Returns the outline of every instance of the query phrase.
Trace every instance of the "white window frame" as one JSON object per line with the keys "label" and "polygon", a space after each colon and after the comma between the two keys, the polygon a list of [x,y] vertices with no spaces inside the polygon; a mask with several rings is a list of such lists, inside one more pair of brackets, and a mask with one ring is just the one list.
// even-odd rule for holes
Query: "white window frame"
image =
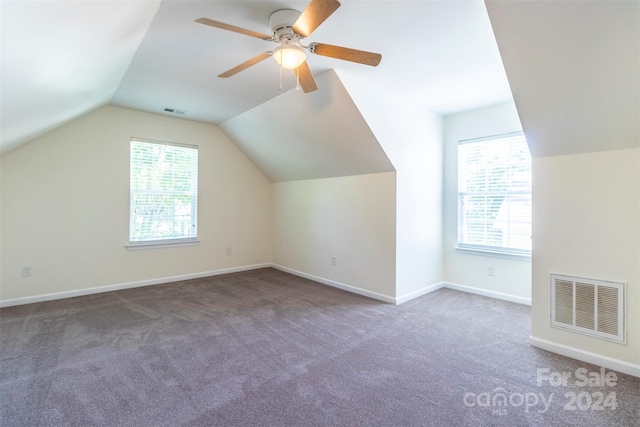
{"label": "white window frame", "polygon": [[[129,243],[126,247],[131,250],[197,245],[199,243],[198,236],[197,214],[198,206],[198,146],[192,145],[139,138],[131,138],[130,143],[130,214]],[[136,181],[134,175],[134,153],[133,149],[134,145],[139,143],[146,144],[152,144],[170,147],[179,147],[194,150],[190,170],[192,178],[189,191],[177,191],[175,187],[169,190],[148,189],[140,189],[136,188]],[[162,194],[171,197],[189,195],[191,199],[190,219],[191,225],[187,230],[187,234],[168,236],[163,236],[159,234],[154,236],[136,237],[134,232],[136,219],[141,217],[135,213],[136,205],[136,194]]]}
{"label": "white window frame", "polygon": [[524,132],[514,132],[504,134],[494,135],[486,137],[463,140],[458,142],[458,204],[458,243],[456,247],[457,251],[468,254],[490,256],[522,260],[530,260],[531,256],[531,249],[527,249],[494,245],[486,245],[470,243],[464,241],[463,234],[465,230],[463,200],[465,196],[477,195],[480,196],[494,196],[525,195],[531,196],[531,188],[529,187],[528,191],[518,190],[486,191],[482,192],[464,191],[461,190],[462,184],[461,180],[462,170],[460,155],[460,146],[468,144],[485,143],[502,139],[518,137],[524,137]]}

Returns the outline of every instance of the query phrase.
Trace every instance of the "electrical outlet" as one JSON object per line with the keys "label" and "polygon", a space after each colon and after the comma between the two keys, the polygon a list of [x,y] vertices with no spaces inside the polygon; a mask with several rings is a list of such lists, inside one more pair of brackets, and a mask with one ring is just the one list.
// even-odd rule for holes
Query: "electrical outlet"
{"label": "electrical outlet", "polygon": [[33,275],[33,270],[31,266],[23,266],[22,269],[22,277],[29,277]]}
{"label": "electrical outlet", "polygon": [[332,256],[331,259],[331,265],[335,266],[337,265],[337,261],[335,256]]}
{"label": "electrical outlet", "polygon": [[232,255],[232,247],[227,247],[226,250],[226,255],[228,256]]}
{"label": "electrical outlet", "polygon": [[495,267],[493,266],[487,266],[487,275],[490,276],[495,276]]}

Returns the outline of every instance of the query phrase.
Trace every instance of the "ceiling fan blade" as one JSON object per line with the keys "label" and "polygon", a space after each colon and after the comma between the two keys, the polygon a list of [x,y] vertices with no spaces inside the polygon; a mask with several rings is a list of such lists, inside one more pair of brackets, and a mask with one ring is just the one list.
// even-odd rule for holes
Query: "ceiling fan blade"
{"label": "ceiling fan blade", "polygon": [[341,4],[336,0],[312,0],[298,18],[292,28],[298,34],[306,38],[331,15]]}
{"label": "ceiling fan blade", "polygon": [[272,40],[272,37],[268,35],[256,32],[235,26],[206,18],[200,18],[195,20],[196,23],[207,25],[226,30],[235,32],[253,37],[259,38],[265,40]]}
{"label": "ceiling fan blade", "polygon": [[272,52],[265,52],[256,56],[221,74],[217,76],[221,78],[226,78],[232,76],[245,69],[258,63],[271,56],[272,56]]}
{"label": "ceiling fan blade", "polygon": [[312,73],[306,61],[305,61],[295,70],[298,74],[299,83],[302,88],[304,93],[308,93],[314,91],[318,89],[316,82]]}
{"label": "ceiling fan blade", "polygon": [[310,47],[311,52],[320,55],[363,64],[373,66],[377,66],[380,62],[382,57],[381,54],[364,51],[326,44],[312,43]]}

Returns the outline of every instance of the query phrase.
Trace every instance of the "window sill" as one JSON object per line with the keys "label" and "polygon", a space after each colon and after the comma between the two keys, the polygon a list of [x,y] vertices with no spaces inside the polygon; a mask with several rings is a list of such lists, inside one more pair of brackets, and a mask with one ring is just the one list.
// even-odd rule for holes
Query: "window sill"
{"label": "window sill", "polygon": [[189,246],[193,246],[197,245],[201,242],[196,239],[181,239],[179,240],[153,241],[147,242],[131,242],[126,246],[129,251],[155,249],[178,247]]}
{"label": "window sill", "polygon": [[456,252],[473,255],[493,257],[523,261],[531,262],[531,254],[526,254],[510,252],[505,252],[485,249],[465,248],[456,246],[455,248]]}

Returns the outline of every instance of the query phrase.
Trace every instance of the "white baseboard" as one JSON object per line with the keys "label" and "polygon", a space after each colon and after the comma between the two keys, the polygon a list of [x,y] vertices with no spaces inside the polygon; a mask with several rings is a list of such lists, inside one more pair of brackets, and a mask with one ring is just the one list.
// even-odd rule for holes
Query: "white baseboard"
{"label": "white baseboard", "polygon": [[531,300],[516,296],[452,283],[442,282],[426,286],[423,288],[403,295],[399,297],[394,297],[374,292],[360,288],[313,275],[276,264],[271,264],[272,267],[294,275],[312,280],[350,292],[369,297],[381,301],[398,305],[442,288],[448,288],[468,293],[471,293],[488,297],[526,305],[531,305]]}
{"label": "white baseboard", "polygon": [[399,305],[413,299],[434,291],[440,289],[445,286],[445,282],[442,282],[430,285],[416,291],[411,292],[395,298],[395,304]]}
{"label": "white baseboard", "polygon": [[464,292],[475,294],[488,297],[512,302],[531,306],[531,298],[525,298],[512,295],[468,286],[453,283],[445,282],[443,287]]}
{"label": "white baseboard", "polygon": [[32,296],[0,301],[0,308],[80,296],[167,283],[213,276],[262,268],[271,267],[330,286],[385,302],[398,305],[444,287],[464,292],[472,293],[498,299],[524,304],[531,305],[531,300],[514,296],[452,283],[442,282],[434,284],[398,297],[394,297],[338,282],[271,263],[260,264],[173,276],[97,287]]}
{"label": "white baseboard", "polygon": [[546,340],[530,336],[529,341],[531,346],[555,353],[581,361],[610,369],[619,372],[637,377],[640,377],[640,365],[627,362],[572,347]]}
{"label": "white baseboard", "polygon": [[[531,300],[515,296],[471,287],[452,283],[441,282],[398,297],[389,296],[305,273],[272,263],[265,263],[246,266],[168,277],[68,291],[0,301],[0,307],[6,307],[107,292],[181,281],[270,267],[333,287],[388,303],[400,304],[444,287],[456,290],[527,305],[531,305]],[[600,366],[633,376],[640,377],[640,365],[622,361],[605,356],[567,346],[531,336],[529,341],[532,346],[578,360]]]}
{"label": "white baseboard", "polygon": [[282,271],[340,289],[385,302],[397,305],[401,304],[410,300],[442,288],[445,284],[442,282],[427,286],[423,288],[406,294],[400,297],[394,297],[387,295],[378,293],[364,289],[338,282],[296,270],[276,264],[272,264],[272,267]]}
{"label": "white baseboard", "polygon": [[310,274],[299,271],[276,264],[270,264],[273,268],[304,278],[308,279],[333,287],[357,294],[372,298],[381,301],[394,304],[396,303],[396,299],[394,297],[378,293],[353,286],[334,281]]}
{"label": "white baseboard", "polygon": [[442,288],[447,288],[463,292],[475,294],[488,297],[526,305],[531,305],[531,299],[524,298],[516,296],[483,289],[447,282],[441,282],[436,284],[427,286],[421,289],[396,298],[396,304],[401,304],[410,300]]}
{"label": "white baseboard", "polygon": [[6,307],[40,302],[81,296],[120,290],[174,282],[207,277],[268,267],[272,267],[269,263],[238,267],[174,276],[126,283],[102,286],[69,291],[60,292],[0,301],[0,307]]}

